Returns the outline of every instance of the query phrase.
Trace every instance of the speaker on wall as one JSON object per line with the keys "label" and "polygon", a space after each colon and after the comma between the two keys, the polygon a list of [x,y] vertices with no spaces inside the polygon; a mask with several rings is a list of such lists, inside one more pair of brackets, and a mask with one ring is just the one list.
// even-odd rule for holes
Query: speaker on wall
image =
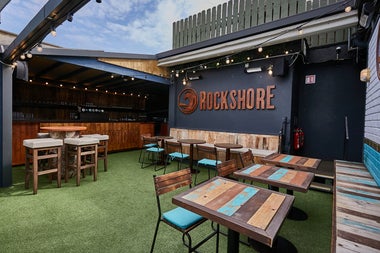
{"label": "speaker on wall", "polygon": [[16,78],[19,79],[26,81],[28,81],[28,63],[24,61],[17,61],[16,74]]}
{"label": "speaker on wall", "polygon": [[283,56],[282,58],[278,58],[273,60],[273,76],[285,76],[287,74],[288,70],[288,66],[287,62]]}

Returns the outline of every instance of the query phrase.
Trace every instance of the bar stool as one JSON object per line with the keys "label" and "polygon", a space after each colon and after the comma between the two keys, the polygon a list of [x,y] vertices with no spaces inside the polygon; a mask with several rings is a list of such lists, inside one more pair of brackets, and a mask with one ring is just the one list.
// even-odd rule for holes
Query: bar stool
{"label": "bar stool", "polygon": [[98,160],[103,160],[104,162],[104,171],[107,171],[108,163],[108,147],[109,135],[95,134],[90,134],[86,135],[82,135],[82,137],[86,137],[95,138],[99,140],[98,149]]}
{"label": "bar stool", "polygon": [[98,146],[99,140],[95,138],[84,137],[82,138],[64,138],[65,150],[66,167],[65,176],[65,182],[67,182],[69,177],[70,169],[76,170],[76,185],[79,186],[80,182],[81,172],[86,169],[93,169],[93,180],[95,181],[97,180],[97,176]]}
{"label": "bar stool", "polygon": [[[57,187],[60,188],[61,186],[61,164],[62,160],[61,157],[62,151],[63,141],[59,139],[47,138],[40,138],[36,139],[27,139],[23,140],[23,145],[25,148],[26,155],[25,166],[25,188],[28,189],[29,187],[29,183],[30,175],[33,175],[33,194],[37,194],[38,184],[38,176],[48,174],[52,179],[52,174],[55,174],[57,178]],[[46,160],[49,161],[45,164],[38,162],[42,160]],[[32,168],[30,166],[32,163]]]}

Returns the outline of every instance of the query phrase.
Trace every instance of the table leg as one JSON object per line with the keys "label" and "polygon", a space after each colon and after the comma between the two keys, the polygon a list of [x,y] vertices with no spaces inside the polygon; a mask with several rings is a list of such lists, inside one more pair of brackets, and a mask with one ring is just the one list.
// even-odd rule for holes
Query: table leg
{"label": "table leg", "polygon": [[264,253],[282,253],[286,252],[287,253],[298,253],[297,249],[290,241],[283,237],[279,236],[277,236],[273,244],[272,248],[255,240],[251,238],[249,238],[249,242],[252,248],[254,248],[257,252]]}
{"label": "table leg", "polygon": [[190,144],[190,148],[189,146],[190,150],[189,165],[190,169],[193,170],[193,144]]}
{"label": "table leg", "polygon": [[227,252],[230,253],[238,253],[239,251],[239,233],[231,229],[228,229],[228,235]]}
{"label": "table leg", "polygon": [[228,148],[226,148],[226,161],[230,160],[230,149]]}
{"label": "table leg", "polygon": [[189,162],[189,166],[191,170],[191,173],[196,174],[194,173],[199,173],[199,171],[194,169],[193,168],[193,155],[194,151],[193,149],[194,145],[192,144],[190,144],[190,149]]}

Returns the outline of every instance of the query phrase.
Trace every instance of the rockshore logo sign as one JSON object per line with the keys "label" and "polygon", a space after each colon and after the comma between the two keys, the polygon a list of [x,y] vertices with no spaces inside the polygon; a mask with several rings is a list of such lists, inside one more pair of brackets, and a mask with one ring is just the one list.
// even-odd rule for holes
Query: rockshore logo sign
{"label": "rockshore logo sign", "polygon": [[274,97],[273,90],[277,87],[274,85],[269,85],[265,88],[252,88],[237,90],[230,90],[209,92],[201,91],[198,94],[193,88],[186,88],[181,91],[178,96],[178,100],[177,104],[181,112],[185,114],[192,114],[195,110],[206,111],[233,110],[274,110],[275,106],[273,105],[272,100]]}

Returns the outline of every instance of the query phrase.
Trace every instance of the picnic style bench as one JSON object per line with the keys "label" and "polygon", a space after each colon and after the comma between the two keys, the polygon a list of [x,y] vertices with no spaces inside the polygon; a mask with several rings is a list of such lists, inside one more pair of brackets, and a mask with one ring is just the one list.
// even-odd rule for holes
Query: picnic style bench
{"label": "picnic style bench", "polygon": [[345,161],[335,160],[335,176],[332,231],[331,250],[332,253],[346,252],[380,252],[380,188],[364,164]]}

